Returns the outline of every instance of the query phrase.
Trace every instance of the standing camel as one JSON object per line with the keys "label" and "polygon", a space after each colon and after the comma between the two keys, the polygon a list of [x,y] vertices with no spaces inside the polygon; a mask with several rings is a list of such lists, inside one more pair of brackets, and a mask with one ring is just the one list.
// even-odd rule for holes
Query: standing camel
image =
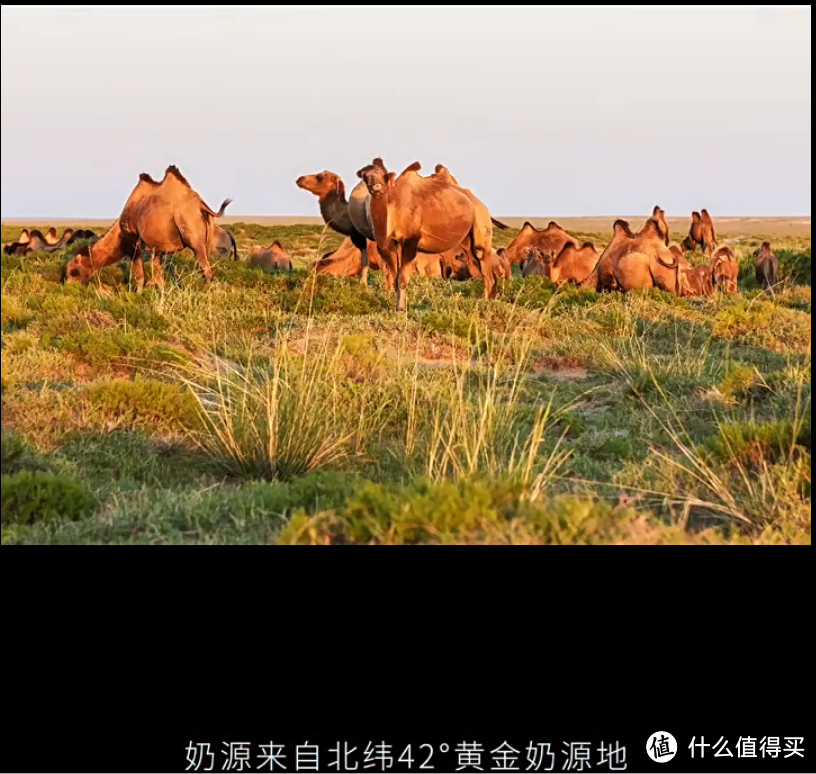
{"label": "standing camel", "polygon": [[[325,223],[334,231],[350,238],[354,247],[360,251],[362,260],[361,283],[367,287],[368,281],[369,260],[366,241],[374,239],[373,230],[365,228],[368,194],[363,186],[364,195],[359,190],[361,183],[353,190],[351,203],[346,199],[345,186],[341,178],[335,173],[325,170],[323,172],[299,177],[296,182],[297,186],[312,193],[318,197],[320,211]],[[352,210],[356,216],[352,220]],[[355,220],[360,227],[355,226]]]}
{"label": "standing camel", "polygon": [[[417,173],[421,167],[418,161],[411,165],[397,178],[385,168],[382,159],[376,158],[371,164],[358,171],[358,175],[365,183],[371,195],[370,213],[378,247],[391,263],[395,278],[398,311],[407,311],[407,283],[418,251],[429,253],[441,253],[463,245],[478,262],[492,253],[491,234],[479,227],[477,211],[472,200],[461,190],[437,177],[421,178]],[[495,281],[491,271],[485,274],[485,295],[489,298],[495,295]]]}

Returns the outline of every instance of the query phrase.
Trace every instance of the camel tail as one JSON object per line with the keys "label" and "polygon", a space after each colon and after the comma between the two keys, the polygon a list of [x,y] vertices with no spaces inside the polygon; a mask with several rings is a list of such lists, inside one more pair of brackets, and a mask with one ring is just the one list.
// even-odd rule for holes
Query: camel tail
{"label": "camel tail", "polygon": [[203,201],[201,202],[202,206],[201,209],[205,216],[209,215],[217,218],[223,216],[228,205],[232,202],[231,198],[226,198],[222,203],[220,209],[216,212],[207,206]]}
{"label": "camel tail", "polygon": [[237,246],[235,238],[231,231],[225,229],[225,230],[229,237],[232,245],[233,253],[233,260],[238,262],[239,256],[237,250]]}
{"label": "camel tail", "polygon": [[500,230],[509,230],[510,228],[509,226],[496,219],[491,216],[491,220],[494,226]]}

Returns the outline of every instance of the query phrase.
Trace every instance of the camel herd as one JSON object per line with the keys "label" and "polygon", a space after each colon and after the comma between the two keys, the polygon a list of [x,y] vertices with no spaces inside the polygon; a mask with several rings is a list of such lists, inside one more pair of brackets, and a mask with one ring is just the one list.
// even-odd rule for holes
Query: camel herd
{"label": "camel herd", "polygon": [[12,255],[24,255],[36,251],[55,252],[80,240],[93,239],[97,236],[92,230],[80,229],[76,231],[70,228],[66,228],[61,237],[57,238],[57,230],[51,226],[44,235],[39,229],[23,229],[19,238],[15,241],[6,244],[3,248],[5,254]]}
{"label": "camel herd", "polygon": [[[347,237],[338,249],[323,256],[314,267],[320,273],[360,277],[366,286],[369,269],[384,271],[388,293],[395,291],[397,311],[407,309],[407,286],[412,273],[455,280],[483,279],[485,298],[495,298],[498,280],[510,278],[515,264],[524,276],[542,275],[559,285],[569,283],[599,291],[627,291],[654,287],[683,297],[711,295],[714,291],[737,292],[738,263],[730,247],[718,246],[713,222],[706,209],[693,213],[689,233],[681,245],[671,244],[664,211],[657,205],[641,229],[635,233],[624,219],[614,221],[611,241],[600,254],[591,242],[581,243],[552,220],[543,230],[526,222],[507,248],[493,249],[493,228],[507,229],[472,191],[462,186],[444,166],[436,165],[433,175],[421,176],[419,162],[409,166],[399,175],[388,171],[380,157],[358,171],[359,181],[347,198],[342,178],[328,171],[298,177],[296,185],[316,196],[326,226]],[[160,182],[143,172],[113,226],[98,240],[93,232],[67,229],[59,240],[53,227],[44,235],[37,230],[25,231],[17,241],[3,247],[6,253],[20,255],[35,250],[54,251],[81,239],[90,239],[64,265],[63,282],[85,284],[96,271],[131,257],[137,289],[144,287],[143,253],[151,257],[154,285],[164,287],[161,256],[190,247],[205,279],[213,279],[211,258],[239,258],[233,234],[215,223],[232,200],[226,198],[217,212],[208,206],[175,166],[169,166]],[[266,247],[255,247],[247,258],[250,265],[263,269],[292,270],[292,261],[279,240]],[[778,262],[768,241],[754,252],[756,275],[761,286],[770,290],[777,282]],[[699,248],[710,258],[707,266],[692,266],[684,253]]]}

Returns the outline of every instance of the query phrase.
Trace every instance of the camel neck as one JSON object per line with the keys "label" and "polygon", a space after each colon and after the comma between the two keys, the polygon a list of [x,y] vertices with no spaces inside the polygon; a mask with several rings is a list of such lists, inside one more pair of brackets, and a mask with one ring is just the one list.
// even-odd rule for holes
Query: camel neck
{"label": "camel neck", "polygon": [[348,203],[343,195],[334,191],[319,200],[319,205],[321,214],[327,224],[340,233],[347,235],[351,234],[354,228],[348,212]]}

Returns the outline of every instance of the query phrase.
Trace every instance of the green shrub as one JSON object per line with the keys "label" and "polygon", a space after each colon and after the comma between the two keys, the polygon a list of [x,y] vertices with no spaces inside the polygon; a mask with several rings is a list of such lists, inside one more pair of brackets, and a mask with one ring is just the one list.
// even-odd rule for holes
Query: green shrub
{"label": "green shrub", "polygon": [[2,523],[24,525],[39,521],[77,520],[85,517],[91,513],[95,506],[94,500],[84,487],[68,476],[42,471],[23,470],[15,473],[2,475]]}
{"label": "green shrub", "polygon": [[198,421],[197,401],[188,388],[180,385],[145,379],[117,380],[89,385],[81,391],[80,397],[85,399],[95,408],[123,420],[125,426],[142,425],[152,428],[159,426],[174,429],[197,427]]}
{"label": "green shrub", "polygon": [[1,474],[11,473],[23,468],[28,454],[27,445],[14,433],[4,428],[0,434],[0,443],[2,463],[0,469]]}

